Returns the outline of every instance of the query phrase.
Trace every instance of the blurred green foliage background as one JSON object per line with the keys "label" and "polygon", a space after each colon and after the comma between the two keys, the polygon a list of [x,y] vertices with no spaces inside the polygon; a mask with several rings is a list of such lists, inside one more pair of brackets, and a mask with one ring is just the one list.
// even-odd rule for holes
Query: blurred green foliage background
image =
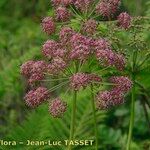
{"label": "blurred green foliage background", "polygon": [[[31,59],[41,58],[40,51],[42,44],[47,38],[41,31],[40,24],[42,17],[48,14],[51,7],[49,0],[0,0],[0,139],[21,140],[31,139],[34,140],[59,139],[61,136],[63,140],[68,137],[70,116],[69,110],[64,119],[59,120],[51,118],[48,113],[45,105],[40,107],[35,110],[31,110],[26,107],[23,98],[28,88],[24,80],[21,76],[19,71],[21,63]],[[116,109],[113,109],[108,112],[100,112],[97,114],[99,118],[99,128],[100,148],[108,150],[121,150],[125,146],[129,121],[129,112],[130,96],[128,96],[126,104]],[[150,150],[150,126],[145,119],[145,115],[140,100],[136,100],[136,112],[134,132],[134,141],[131,146],[133,150]],[[92,125],[90,117],[91,113],[87,111],[90,106],[85,106],[82,100],[78,105],[78,109],[81,110],[78,115],[78,119],[80,123],[76,134],[81,138],[81,136],[86,137],[92,137]],[[134,16],[141,15],[145,15],[150,16],[150,1],[146,0],[123,0],[123,9],[127,11]],[[85,92],[79,94],[79,99],[89,99]],[[2,149],[26,149],[25,147],[21,147],[2,147]],[[146,79],[150,75],[142,74],[145,78],[145,82],[148,88],[150,83]],[[61,94],[67,99],[70,99],[70,96]],[[51,149],[45,146],[43,149]],[[28,149],[36,149],[35,147],[31,147]],[[150,32],[149,35],[144,35],[149,37],[150,41]],[[143,98],[139,96],[138,99]],[[79,149],[77,146],[75,149]],[[92,150],[92,148],[88,149]]]}

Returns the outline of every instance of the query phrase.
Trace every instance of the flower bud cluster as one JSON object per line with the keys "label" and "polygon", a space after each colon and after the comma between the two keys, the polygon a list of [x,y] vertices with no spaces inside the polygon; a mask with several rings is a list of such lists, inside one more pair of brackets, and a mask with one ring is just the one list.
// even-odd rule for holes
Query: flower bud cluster
{"label": "flower bud cluster", "polygon": [[70,84],[71,88],[75,90],[79,90],[81,88],[85,88],[89,83],[89,81],[88,74],[82,73],[77,73],[73,75],[70,79]]}
{"label": "flower bud cluster", "polygon": [[80,10],[81,12],[85,12],[88,11],[89,7],[94,3],[94,0],[75,0],[73,4],[74,4],[76,8]]}
{"label": "flower bud cluster", "polygon": [[108,66],[113,66],[117,68],[119,70],[123,70],[125,66],[125,57],[124,59],[123,55],[119,54],[116,53],[111,50],[97,50],[96,52],[96,56],[97,58],[103,66],[107,67]]}
{"label": "flower bud cluster", "polygon": [[132,85],[132,81],[127,77],[123,76],[114,76],[110,78],[109,81],[114,84],[115,84],[113,87],[114,90],[120,92],[127,92],[131,89]]}
{"label": "flower bud cluster", "polygon": [[105,17],[109,17],[109,18],[113,15],[115,14],[118,9],[120,5],[120,0],[102,0],[97,4],[96,9],[96,13],[101,15]]}
{"label": "flower bud cluster", "polygon": [[21,66],[20,70],[21,74],[25,76],[25,77],[29,77],[31,74],[32,65],[34,64],[34,61],[28,61],[23,64]]}
{"label": "flower bud cluster", "polygon": [[63,58],[57,57],[55,58],[54,58],[50,64],[49,64],[47,68],[47,72],[51,74],[60,74],[58,73],[65,71],[63,70],[67,67],[67,63],[62,59]]}
{"label": "flower bud cluster", "polygon": [[73,36],[74,32],[70,27],[62,27],[59,33],[59,38],[61,42],[64,46],[67,46],[70,42],[71,37]]}
{"label": "flower bud cluster", "polygon": [[101,110],[102,109],[107,109],[113,107],[111,106],[116,106],[124,103],[124,95],[121,93],[117,93],[117,91],[113,90],[109,91],[101,91],[97,94],[96,99],[96,104],[97,108]]}
{"label": "flower bud cluster", "polygon": [[60,43],[57,42],[53,40],[47,40],[44,44],[42,48],[42,51],[43,55],[47,57],[48,58],[52,58],[59,57],[63,58],[64,57],[66,52],[65,49],[62,48]]}
{"label": "flower bud cluster", "polygon": [[82,60],[87,59],[90,54],[91,50],[90,49],[88,38],[78,33],[75,33],[71,38],[71,45],[72,51],[70,53],[70,58],[73,59]]}
{"label": "flower bud cluster", "polygon": [[121,4],[121,0],[109,0],[108,3],[110,3],[111,9],[112,14],[115,14],[119,8],[119,7]]}
{"label": "flower bud cluster", "polygon": [[[117,69],[117,71],[123,71],[125,67],[126,63],[125,56],[122,54],[116,52],[111,46],[112,43],[108,41],[105,37],[99,37],[99,33],[97,32],[98,26],[98,21],[90,18],[95,12],[95,9],[93,9],[94,0],[51,0],[54,7],[54,13],[55,13],[53,17],[45,17],[42,21],[41,25],[43,30],[47,35],[51,35],[59,30],[59,34],[56,34],[55,40],[50,39],[45,42],[42,47],[42,53],[46,61],[28,61],[21,66],[21,74],[27,78],[30,85],[35,88],[28,92],[25,97],[25,101],[27,105],[33,108],[41,104],[49,98],[49,91],[53,91],[43,87],[44,82],[39,87],[35,87],[40,83],[46,81],[46,74],[55,77],[59,77],[63,76],[64,79],[69,81],[65,82],[70,84],[70,89],[77,91],[84,89],[91,84],[97,87],[103,84],[103,79],[98,75],[92,72],[91,68],[85,71],[84,69],[90,66],[87,62],[93,62],[89,59],[94,59],[92,66],[94,64],[99,65],[102,67],[113,67]],[[131,89],[132,85],[132,81],[128,77],[120,76],[113,76],[109,79],[109,83],[113,84],[110,90],[99,91],[96,97],[96,103],[98,109],[106,109],[124,103],[124,95]],[[96,14],[101,15],[110,19],[117,11],[120,5],[120,0],[101,0],[96,6]],[[51,100],[49,104],[49,111],[52,116],[57,118],[62,117],[67,108],[67,103],[62,101],[61,98],[56,98]],[[128,29],[131,24],[131,17],[126,13],[121,13],[118,17],[117,23],[121,28]],[[77,32],[73,25],[72,21],[77,21],[75,20],[70,20],[72,16],[78,16],[83,13],[85,13],[84,17],[88,17],[86,19],[82,19],[83,15],[79,17],[78,20],[81,20],[82,25],[80,30]],[[82,66],[80,69],[80,65],[83,66],[83,73],[82,70]],[[73,15],[74,11],[78,13]],[[57,23],[62,25],[57,26],[56,27]],[[79,66],[74,67],[74,64]],[[68,25],[69,19],[70,21]]]}
{"label": "flower bud cluster", "polygon": [[55,32],[56,26],[54,22],[53,18],[49,17],[45,17],[42,21],[42,25],[41,23],[43,31],[47,34],[50,35]]}
{"label": "flower bud cluster", "polygon": [[108,41],[108,40],[101,38],[100,39],[96,39],[94,43],[94,47],[96,51],[103,50],[110,50],[111,49],[111,45]]}
{"label": "flower bud cluster", "polygon": [[110,78],[110,83],[113,83],[114,84],[111,90],[109,92],[108,90],[101,92],[101,91],[97,94],[96,99],[97,108],[100,109],[105,109],[110,108],[110,107],[119,105],[124,103],[124,97],[125,93],[129,91],[130,90],[132,86],[132,82],[128,77],[120,76],[114,76]]}
{"label": "flower bud cluster", "polygon": [[122,28],[126,29],[130,28],[131,22],[131,17],[128,13],[124,12],[122,13],[118,16],[118,25]]}
{"label": "flower bud cluster", "polygon": [[60,6],[56,9],[56,20],[64,22],[68,20],[69,20],[69,19],[71,15],[71,14],[67,9],[66,7]]}
{"label": "flower bud cluster", "polygon": [[70,40],[72,36],[73,36],[75,32],[69,27],[62,27],[60,31],[59,36],[60,41],[62,44],[63,45],[66,47],[67,46],[70,44]]}
{"label": "flower bud cluster", "polygon": [[91,19],[87,21],[86,21],[83,26],[83,32],[88,33],[86,34],[92,35],[96,32],[97,26],[97,22],[95,20]]}
{"label": "flower bud cluster", "polygon": [[59,118],[63,116],[67,109],[67,103],[63,101],[59,98],[57,98],[55,99],[51,101],[50,100],[49,107],[49,113],[55,118]]}
{"label": "flower bud cluster", "polygon": [[100,77],[95,74],[80,73],[78,73],[74,74],[74,75],[70,77],[70,84],[71,88],[78,91],[79,90],[82,88],[85,88],[90,84],[94,82],[101,82],[102,80]]}
{"label": "flower bud cluster", "polygon": [[39,87],[35,90],[32,90],[27,93],[24,98],[27,105],[30,107],[34,108],[38,106],[42,103],[49,98],[50,95],[49,94],[48,90],[44,87]]}
{"label": "flower bud cluster", "polygon": [[47,68],[47,66],[46,62],[42,61],[29,61],[25,63],[21,66],[21,74],[25,76],[26,77],[27,77],[29,83],[31,84],[35,82],[43,79],[44,78],[44,74]]}

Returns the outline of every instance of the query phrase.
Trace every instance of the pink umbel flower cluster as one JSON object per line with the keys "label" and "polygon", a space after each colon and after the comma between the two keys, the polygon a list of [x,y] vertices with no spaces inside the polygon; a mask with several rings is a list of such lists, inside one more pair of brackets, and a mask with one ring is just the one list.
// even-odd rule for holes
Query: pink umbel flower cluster
{"label": "pink umbel flower cluster", "polygon": [[132,86],[132,82],[131,81],[128,77],[122,76],[114,76],[109,79],[110,82],[115,84],[113,87],[114,90],[120,92],[126,92],[130,90]]}
{"label": "pink umbel flower cluster", "polygon": [[67,9],[66,7],[59,6],[56,10],[56,20],[64,22],[68,20],[69,20],[69,19],[71,15],[71,14]]}
{"label": "pink umbel flower cluster", "polygon": [[88,11],[89,7],[94,3],[94,0],[74,0],[74,3],[73,3],[77,9],[78,9],[82,12],[84,12]]}
{"label": "pink umbel flower cluster", "polygon": [[130,28],[131,22],[131,17],[128,13],[124,12],[122,13],[118,16],[118,25],[122,28],[126,29]]}
{"label": "pink umbel flower cluster", "polygon": [[111,83],[113,83],[112,89],[108,91],[108,90],[101,92],[101,91],[97,94],[96,98],[97,108],[100,109],[106,109],[112,107],[110,106],[114,106],[119,105],[124,103],[124,97],[125,93],[129,91],[130,90],[132,86],[132,82],[128,77],[120,76],[114,76],[109,79]]}
{"label": "pink umbel flower cluster", "polygon": [[31,73],[32,66],[34,63],[34,61],[28,61],[23,64],[22,65],[20,69],[21,70],[21,74],[25,76],[26,77],[30,77]]}
{"label": "pink umbel flower cluster", "polygon": [[97,26],[97,22],[95,20],[91,19],[87,21],[86,21],[83,26],[83,32],[87,33],[88,34],[92,35],[96,32]]}
{"label": "pink umbel flower cluster", "polygon": [[63,45],[66,47],[69,46],[71,37],[74,35],[75,31],[72,31],[74,30],[69,27],[62,27],[61,31],[60,29],[59,37],[60,41],[62,44]]}
{"label": "pink umbel flower cluster", "polygon": [[61,58],[65,56],[65,49],[62,48],[60,43],[57,42],[53,40],[47,40],[44,44],[42,48],[42,51],[43,55],[50,59],[51,58],[57,57],[61,57]]}
{"label": "pink umbel flower cluster", "polygon": [[103,50],[110,50],[111,49],[111,45],[108,41],[107,39],[99,38],[101,39],[96,39],[94,42],[94,47],[96,51]]}
{"label": "pink umbel flower cluster", "polygon": [[39,87],[35,90],[32,90],[27,93],[24,98],[26,102],[26,103],[28,106],[33,108],[38,106],[42,103],[50,97],[48,96],[50,96],[48,91],[47,88],[43,87]]}
{"label": "pink umbel flower cluster", "polygon": [[70,79],[70,86],[75,90],[79,90],[81,88],[85,88],[89,83],[89,81],[88,74],[82,73],[77,73],[73,75]]}
{"label": "pink umbel flower cluster", "polygon": [[117,91],[113,90],[111,91],[101,91],[97,94],[96,98],[96,102],[97,108],[101,110],[102,109],[107,109],[113,106],[116,106],[124,103],[124,98],[122,94],[123,93],[117,93]]}
{"label": "pink umbel flower cluster", "polygon": [[57,98],[53,100],[49,103],[49,113],[55,118],[59,118],[63,116],[63,115],[66,111],[67,107],[67,103],[63,101],[59,98]]}
{"label": "pink umbel flower cluster", "polygon": [[105,17],[109,17],[109,18],[113,15],[115,14],[118,9],[120,4],[120,0],[103,0],[99,2],[96,7],[96,13],[101,15]]}
{"label": "pink umbel flower cluster", "polygon": [[97,58],[103,66],[113,66],[117,68],[119,70],[123,70],[125,67],[125,57],[124,59],[123,55],[119,54],[116,53],[111,50],[97,50],[96,52],[96,56]]}
{"label": "pink umbel flower cluster", "polygon": [[117,68],[119,70],[123,70],[125,67],[125,57],[121,54],[117,53],[112,50],[111,45],[106,39],[97,39],[99,40],[95,40],[94,48],[95,48],[96,57],[100,63],[104,66],[113,66]]}
{"label": "pink umbel flower cluster", "polygon": [[118,10],[121,3],[121,0],[108,0],[108,4],[109,2],[111,6],[111,10],[112,14],[115,14],[117,10]]}
{"label": "pink umbel flower cluster", "polygon": [[21,66],[21,74],[25,76],[28,80],[29,83],[32,84],[37,81],[44,79],[44,72],[46,71],[47,65],[45,61],[29,61],[25,63]]}
{"label": "pink umbel flower cluster", "polygon": [[66,7],[72,4],[73,0],[52,0],[52,3],[54,7],[55,11],[55,19],[56,21],[65,22],[69,20],[70,20],[71,15],[71,11]]}
{"label": "pink umbel flower cluster", "polygon": [[53,18],[49,17],[45,17],[42,21],[42,25],[41,23],[43,31],[47,34],[50,35],[55,32],[56,26],[54,22]]}
{"label": "pink umbel flower cluster", "polygon": [[70,77],[70,84],[71,88],[78,91],[79,90],[82,88],[84,89],[85,88],[90,84],[97,82],[98,83],[99,81],[99,84],[102,80],[101,77],[97,76],[99,75],[93,74],[81,73],[78,73],[74,74],[74,75]]}
{"label": "pink umbel flower cluster", "polygon": [[[49,102],[49,111],[51,115],[56,118],[62,117],[67,108],[67,103],[62,100],[59,97],[51,99],[50,94],[59,88],[68,84],[64,89],[68,88],[69,90],[77,92],[81,90],[88,89],[89,86],[93,87],[95,94],[95,101],[98,109],[106,109],[124,103],[124,96],[132,88],[132,81],[126,76],[113,76],[111,71],[111,78],[109,75],[101,74],[101,70],[97,70],[100,68],[103,70],[112,69],[122,74],[126,66],[126,62],[125,55],[119,52],[119,49],[115,48],[110,38],[105,35],[100,35],[99,31],[99,21],[94,18],[93,14],[97,16],[97,15],[106,17],[110,19],[117,11],[120,5],[120,0],[101,0],[96,4],[94,0],[52,0],[52,4],[54,7],[54,14],[43,19],[41,24],[43,32],[49,35],[56,33],[54,37],[45,41],[41,49],[42,57],[45,60],[37,61],[31,60],[24,63],[21,67],[21,73],[27,80],[31,89],[25,96],[25,102],[29,107],[34,108],[45,102]],[[122,28],[129,29],[131,22],[131,17],[126,13],[121,13],[118,17],[117,24]],[[51,82],[53,81],[63,82],[49,89],[44,86],[48,86],[47,82]],[[107,80],[111,87],[111,88],[102,90],[101,86],[106,82],[102,82]],[[77,27],[76,22],[81,24],[80,28]],[[101,91],[98,90],[100,86]]]}
{"label": "pink umbel flower cluster", "polygon": [[58,57],[56,58],[54,58],[50,64],[49,64],[47,68],[47,72],[51,74],[59,74],[59,73],[64,71],[64,70],[67,66],[67,64],[62,58]]}
{"label": "pink umbel flower cluster", "polygon": [[89,55],[91,51],[90,50],[90,45],[88,43],[88,38],[78,33],[75,33],[71,38],[71,45],[72,51],[70,53],[70,58],[73,59],[83,60],[87,58]]}

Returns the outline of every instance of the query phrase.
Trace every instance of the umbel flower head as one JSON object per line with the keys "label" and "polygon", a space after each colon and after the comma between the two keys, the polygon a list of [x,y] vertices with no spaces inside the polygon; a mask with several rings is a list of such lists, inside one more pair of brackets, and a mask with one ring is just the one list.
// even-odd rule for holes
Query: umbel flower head
{"label": "umbel flower head", "polygon": [[55,24],[53,18],[49,17],[45,17],[42,21],[42,25],[41,23],[43,31],[47,34],[50,35],[55,32],[55,27],[56,29]]}
{"label": "umbel flower head", "polygon": [[32,90],[30,91],[26,94],[24,100],[25,98],[26,103],[28,106],[33,108],[38,106],[42,103],[49,98],[49,94],[48,90],[44,87],[39,87],[35,90]]}
{"label": "umbel flower head", "polygon": [[122,28],[126,29],[130,28],[131,22],[131,17],[128,13],[124,12],[122,13],[118,16],[118,25]]}
{"label": "umbel flower head", "polygon": [[21,66],[21,72],[23,76],[24,74],[25,78],[26,76],[28,80],[30,84],[31,84],[36,81],[42,80],[44,77],[44,72],[46,72],[47,66],[46,62],[42,61],[29,61],[25,63]]}
{"label": "umbel flower head", "polygon": [[62,27],[60,31],[59,36],[60,41],[64,46],[68,46],[70,43],[70,41],[71,37],[75,34],[75,30],[74,32],[73,29],[69,27]]}
{"label": "umbel flower head", "polygon": [[118,10],[121,3],[121,0],[109,0],[109,2],[111,6],[111,11],[114,15],[115,14],[117,10]]}
{"label": "umbel flower head", "polygon": [[74,34],[71,38],[71,45],[72,51],[70,53],[70,57],[71,59],[82,60],[87,59],[90,53],[91,52],[89,43],[88,38],[78,33]]}
{"label": "umbel flower head", "polygon": [[85,88],[89,83],[89,78],[88,74],[82,73],[78,73],[74,74],[71,78],[70,76],[70,84],[71,88],[75,90],[79,90],[81,88]]}
{"label": "umbel flower head", "polygon": [[95,74],[81,73],[78,73],[74,74],[74,75],[70,77],[70,84],[71,88],[78,91],[79,90],[82,88],[84,89],[85,88],[90,84],[93,83],[97,83],[102,81],[101,77],[99,77],[99,76]]}
{"label": "umbel flower head", "polygon": [[101,110],[102,109],[107,109],[113,106],[116,106],[124,103],[124,100],[123,93],[119,93],[119,92],[115,90],[110,90],[112,91],[101,91],[97,94],[96,98],[96,102],[97,108]]}
{"label": "umbel flower head", "polygon": [[102,91],[104,92],[101,91],[97,94],[96,99],[96,101],[98,109],[107,109],[111,107],[112,106],[116,106],[124,103],[124,97],[125,93],[129,91],[130,90],[132,86],[132,82],[128,77],[120,76],[113,76],[109,79],[110,81],[110,82],[114,84],[111,90],[110,91],[106,90],[108,91]]}
{"label": "umbel flower head", "polygon": [[97,22],[95,20],[91,19],[87,21],[86,21],[83,26],[83,32],[87,33],[88,34],[92,34],[90,35],[94,34],[97,28]]}
{"label": "umbel flower head", "polygon": [[[21,74],[26,78],[31,89],[25,96],[25,101],[28,106],[34,108],[45,102],[49,99],[49,95],[56,90],[63,87],[75,92],[77,92],[86,88],[89,90],[89,86],[93,87],[97,109],[107,109],[124,103],[124,96],[132,88],[132,82],[127,76],[116,76],[108,77],[110,73],[109,68],[115,70],[120,74],[125,68],[126,64],[126,60],[124,55],[116,50],[116,46],[113,45],[113,41],[107,39],[106,34],[99,36],[98,27],[99,20],[94,18],[101,16],[111,19],[112,17],[118,10],[120,5],[120,0],[101,0],[95,5],[95,0],[51,0],[54,7],[54,13],[52,17],[50,16],[44,18],[41,23],[42,29],[48,36],[56,33],[54,37],[45,41],[42,47],[41,52],[43,56],[41,61],[34,61],[32,60],[28,61],[21,66]],[[52,101],[50,98],[49,109],[50,114],[54,117],[62,117],[67,108],[67,103],[61,100],[61,98],[54,98]],[[131,24],[131,17],[126,13],[121,13],[118,17],[118,25],[122,28],[128,29]],[[106,85],[110,83],[110,88],[99,91],[105,82],[102,81],[109,81]],[[109,72],[108,76],[101,74],[101,70],[97,70],[99,65],[101,69]],[[53,82],[57,81],[58,85],[48,88],[48,82]],[[81,23],[80,27],[75,24]]]}
{"label": "umbel flower head", "polygon": [[103,50],[111,50],[111,45],[108,41],[107,39],[99,38],[101,39],[96,39],[94,42],[94,47],[96,51]]}
{"label": "umbel flower head", "polygon": [[103,0],[99,2],[96,7],[96,13],[101,15],[105,17],[109,17],[109,18],[113,15],[115,14],[118,9],[120,4],[120,0]]}
{"label": "umbel flower head", "polygon": [[59,48],[59,44],[55,41],[53,40],[47,40],[44,44],[42,48],[42,51],[43,55],[49,58],[53,57],[53,55],[54,51],[58,49]]}
{"label": "umbel flower head", "polygon": [[93,1],[95,0],[75,0],[74,3],[75,7],[81,11],[82,12],[86,12],[89,8],[92,3],[95,3]]}
{"label": "umbel flower head", "polygon": [[97,58],[103,66],[113,66],[117,68],[119,70],[123,70],[125,66],[125,57],[124,59],[123,55],[115,53],[111,50],[97,50],[96,52],[96,56]]}
{"label": "umbel flower head", "polygon": [[110,3],[104,2],[106,1],[102,1],[97,5],[96,9],[96,13],[99,14],[100,14],[105,17],[105,16],[108,17],[112,14],[111,13],[110,7],[111,9]]}
{"label": "umbel flower head", "polygon": [[62,58],[58,57],[54,58],[50,64],[49,64],[47,68],[47,72],[51,74],[58,74],[64,71],[64,70],[67,66],[67,64]]}
{"label": "umbel flower head", "polygon": [[66,7],[59,6],[56,10],[56,19],[59,21],[65,22],[65,21],[69,20],[71,14],[70,13],[67,9]]}
{"label": "umbel flower head", "polygon": [[42,48],[42,51],[43,55],[50,59],[50,58],[61,57],[61,58],[65,56],[66,51],[61,47],[61,44],[53,40],[47,40],[44,44]]}
{"label": "umbel flower head", "polygon": [[65,112],[66,112],[67,108],[67,103],[63,101],[59,98],[57,98],[49,102],[49,112],[53,117],[58,118],[62,117]]}
{"label": "umbel flower head", "polygon": [[116,84],[113,86],[113,88],[115,91],[123,92],[127,92],[131,89],[132,85],[132,81],[127,77],[121,76],[114,76],[109,79],[111,83],[112,83]]}
{"label": "umbel flower head", "polygon": [[20,69],[21,74],[27,77],[29,77],[31,74],[32,65],[34,64],[34,61],[28,61],[23,64],[22,65]]}

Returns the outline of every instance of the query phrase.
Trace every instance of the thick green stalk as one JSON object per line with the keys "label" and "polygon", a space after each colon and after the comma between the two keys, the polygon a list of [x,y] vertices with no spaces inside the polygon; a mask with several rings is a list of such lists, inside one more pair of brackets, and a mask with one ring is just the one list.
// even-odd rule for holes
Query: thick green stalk
{"label": "thick green stalk", "polygon": [[136,74],[132,73],[132,79],[133,83],[132,92],[132,98],[131,107],[130,122],[129,127],[128,138],[127,143],[126,150],[131,150],[130,147],[132,139],[132,135],[134,123],[135,108],[135,75]]}
{"label": "thick green stalk", "polygon": [[[71,122],[70,135],[70,140],[69,138],[70,141],[74,139],[75,123],[76,113],[76,105],[77,95],[77,91],[74,91],[73,101],[72,105],[72,109]],[[70,144],[68,147],[68,150],[71,150],[72,148]]]}
{"label": "thick green stalk", "polygon": [[[71,120],[70,131],[70,136],[69,140],[72,141],[70,140],[74,140],[74,136],[75,126],[76,122],[75,124],[76,116],[76,107],[77,95],[77,91],[74,91],[73,97],[72,110]],[[79,66],[78,62],[75,62],[75,73],[77,73],[79,68]],[[69,143],[68,150],[71,150],[72,148],[72,147]]]}
{"label": "thick green stalk", "polygon": [[91,95],[91,100],[93,112],[93,119],[94,123],[95,137],[95,150],[98,150],[98,130],[97,123],[96,112],[94,98],[93,90],[93,86],[91,83],[91,92],[92,90]]}

